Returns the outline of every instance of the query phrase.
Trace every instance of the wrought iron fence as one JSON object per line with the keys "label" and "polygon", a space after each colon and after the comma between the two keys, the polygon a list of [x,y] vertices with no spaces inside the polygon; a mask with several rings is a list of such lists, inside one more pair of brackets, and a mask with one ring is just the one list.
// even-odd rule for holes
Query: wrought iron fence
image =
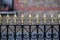
{"label": "wrought iron fence", "polygon": [[1,24],[3,22],[1,22],[3,18],[2,17],[0,14],[0,40],[60,40],[60,23],[59,25],[60,21],[60,15],[58,15],[57,21],[58,19],[58,24],[54,24],[54,16],[52,14],[50,20],[50,24],[46,24],[47,21],[45,20],[47,20],[46,15],[47,14],[44,14],[43,19],[43,24],[39,24],[39,21],[40,19],[38,15],[36,15],[36,24],[31,24],[32,18],[31,13],[28,18],[29,22],[29,24],[24,24],[24,18],[25,20],[23,13],[22,15],[20,19],[21,19],[21,24],[17,25],[19,24],[16,24],[16,23],[17,18],[16,13],[13,18],[14,22],[14,25],[9,25],[10,16],[8,14],[6,18],[5,18],[7,22],[6,23],[5,25]]}

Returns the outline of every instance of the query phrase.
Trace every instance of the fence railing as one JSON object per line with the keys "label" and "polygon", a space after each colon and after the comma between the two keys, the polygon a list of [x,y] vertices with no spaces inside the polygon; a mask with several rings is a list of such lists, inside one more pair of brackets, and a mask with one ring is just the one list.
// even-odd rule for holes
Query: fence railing
{"label": "fence railing", "polygon": [[32,23],[32,19],[33,19],[30,13],[30,15],[29,15],[27,19],[28,19],[28,22],[29,24],[24,24],[24,20],[25,20],[23,13],[20,18],[19,18],[21,22],[21,24],[17,25],[19,24],[15,24],[17,23],[17,18],[18,20],[16,13],[13,18],[14,22],[14,24],[13,25],[9,25],[10,16],[8,14],[5,19],[6,19],[7,23],[6,21],[6,25],[3,25],[2,23],[2,19],[3,19],[1,15],[0,16],[0,40],[60,40],[60,15],[58,15],[57,21],[58,19],[58,24],[54,24],[54,20],[55,20],[53,15],[51,14],[50,18],[49,21],[50,19],[50,24],[45,24],[47,23],[46,19],[47,20],[46,14],[43,15],[43,21],[42,19],[43,23],[44,24],[39,24],[40,19],[37,13],[36,15],[36,19],[35,17],[36,20],[36,24],[31,24]]}

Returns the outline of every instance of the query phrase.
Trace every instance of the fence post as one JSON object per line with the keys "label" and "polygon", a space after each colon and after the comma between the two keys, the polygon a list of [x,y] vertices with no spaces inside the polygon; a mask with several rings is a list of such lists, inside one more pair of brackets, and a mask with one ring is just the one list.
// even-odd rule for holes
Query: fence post
{"label": "fence post", "polygon": [[36,24],[37,30],[37,40],[38,40],[38,29],[39,25],[38,27],[39,21],[39,16],[40,15],[36,14],[36,20],[37,26]]}
{"label": "fence post", "polygon": [[32,18],[30,13],[29,15],[29,19],[28,17],[29,21],[29,40],[31,40],[31,24]]}
{"label": "fence post", "polygon": [[47,18],[46,19],[46,14],[44,14],[43,19],[44,31],[44,40],[46,40],[46,24],[45,26],[46,22]]}
{"label": "fence post", "polygon": [[9,29],[8,31],[9,25],[8,26],[9,20],[10,19],[8,13],[6,17],[7,23],[6,21],[7,25],[6,24],[7,32],[7,40],[8,40],[8,33]]}
{"label": "fence post", "polygon": [[22,13],[21,17],[21,21],[22,25],[21,24],[22,32],[22,40],[23,40],[23,35],[24,37],[23,33],[24,31],[23,27],[24,29],[23,23],[24,25],[24,15]]}
{"label": "fence post", "polygon": [[54,17],[52,13],[50,18],[51,26],[51,34],[52,32],[51,36],[52,40],[53,40],[53,29]]}
{"label": "fence post", "polygon": [[16,40],[16,23],[17,17],[15,13],[13,20],[14,18],[14,40]]}

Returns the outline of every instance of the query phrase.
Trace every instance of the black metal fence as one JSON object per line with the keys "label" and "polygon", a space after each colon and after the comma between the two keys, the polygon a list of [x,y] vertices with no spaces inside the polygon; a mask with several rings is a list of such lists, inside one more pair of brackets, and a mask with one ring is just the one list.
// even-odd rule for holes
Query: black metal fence
{"label": "black metal fence", "polygon": [[36,15],[36,24],[31,24],[32,18],[30,13],[28,20],[29,20],[29,24],[24,24],[24,15],[22,15],[20,19],[21,19],[21,24],[17,25],[19,24],[16,24],[17,16],[15,14],[13,20],[14,20],[14,24],[12,25],[9,24],[9,23],[10,18],[8,14],[6,18],[5,18],[7,22],[6,23],[5,25],[1,24],[2,22],[2,18],[0,14],[0,40],[60,40],[60,14],[58,17],[58,24],[54,24],[54,18],[52,14],[51,17],[49,21],[50,21],[50,24],[47,24],[46,18],[47,20],[45,13],[43,19],[43,24],[39,24],[39,21],[40,19],[38,15]]}
{"label": "black metal fence", "polygon": [[[60,40],[60,25],[0,25],[0,40]],[[59,30],[57,30],[54,26],[58,26],[59,27]],[[2,28],[1,27],[3,26],[7,26],[3,29],[3,31],[1,31]],[[14,30],[11,29],[12,27],[10,28],[9,26],[14,26]],[[20,26],[20,28],[17,30],[17,28],[15,27]],[[41,27],[38,26],[43,26],[45,28],[41,29]],[[32,26],[35,26],[34,29],[32,29]],[[48,29],[46,29],[47,26],[50,26]],[[29,29],[25,28],[27,26],[29,27]],[[9,28],[11,30],[11,32],[9,32]],[[56,30],[54,33],[53,29]],[[4,32],[6,30],[6,32]],[[34,32],[34,30],[36,31]],[[19,31],[21,31],[20,33]],[[39,30],[41,30],[39,31]],[[50,29],[51,29],[51,30]],[[17,30],[17,31],[16,30]],[[29,30],[29,31],[28,31]],[[50,30],[50,31],[49,31]],[[13,31],[14,31],[14,32]],[[25,32],[26,31],[26,32]]]}

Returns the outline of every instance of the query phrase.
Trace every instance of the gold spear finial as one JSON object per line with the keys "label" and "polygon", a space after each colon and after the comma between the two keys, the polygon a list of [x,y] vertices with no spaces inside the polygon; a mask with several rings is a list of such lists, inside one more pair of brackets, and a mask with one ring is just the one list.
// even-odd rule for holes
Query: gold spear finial
{"label": "gold spear finial", "polygon": [[10,19],[9,15],[7,13],[6,21],[7,19],[7,25],[9,23],[9,19]]}
{"label": "gold spear finial", "polygon": [[29,18],[31,18],[31,14],[29,14]]}
{"label": "gold spear finial", "polygon": [[14,21],[15,25],[16,23],[17,17],[15,13],[14,15],[14,19],[13,17]]}
{"label": "gold spear finial", "polygon": [[50,17],[51,20],[52,25],[54,21],[54,17],[53,14],[51,14],[51,19]]}
{"label": "gold spear finial", "polygon": [[22,13],[21,18],[21,22],[23,25],[24,21],[24,15]]}
{"label": "gold spear finial", "polygon": [[0,13],[0,25],[1,23],[2,17]]}
{"label": "gold spear finial", "polygon": [[39,16],[40,15],[36,14],[37,25],[39,22]]}
{"label": "gold spear finial", "polygon": [[60,25],[60,13],[58,16],[58,22]]}
{"label": "gold spear finial", "polygon": [[31,14],[29,14],[29,24],[31,24],[31,20],[32,18]]}
{"label": "gold spear finial", "polygon": [[47,20],[46,14],[44,14],[43,19],[43,23],[46,24],[46,20]]}

